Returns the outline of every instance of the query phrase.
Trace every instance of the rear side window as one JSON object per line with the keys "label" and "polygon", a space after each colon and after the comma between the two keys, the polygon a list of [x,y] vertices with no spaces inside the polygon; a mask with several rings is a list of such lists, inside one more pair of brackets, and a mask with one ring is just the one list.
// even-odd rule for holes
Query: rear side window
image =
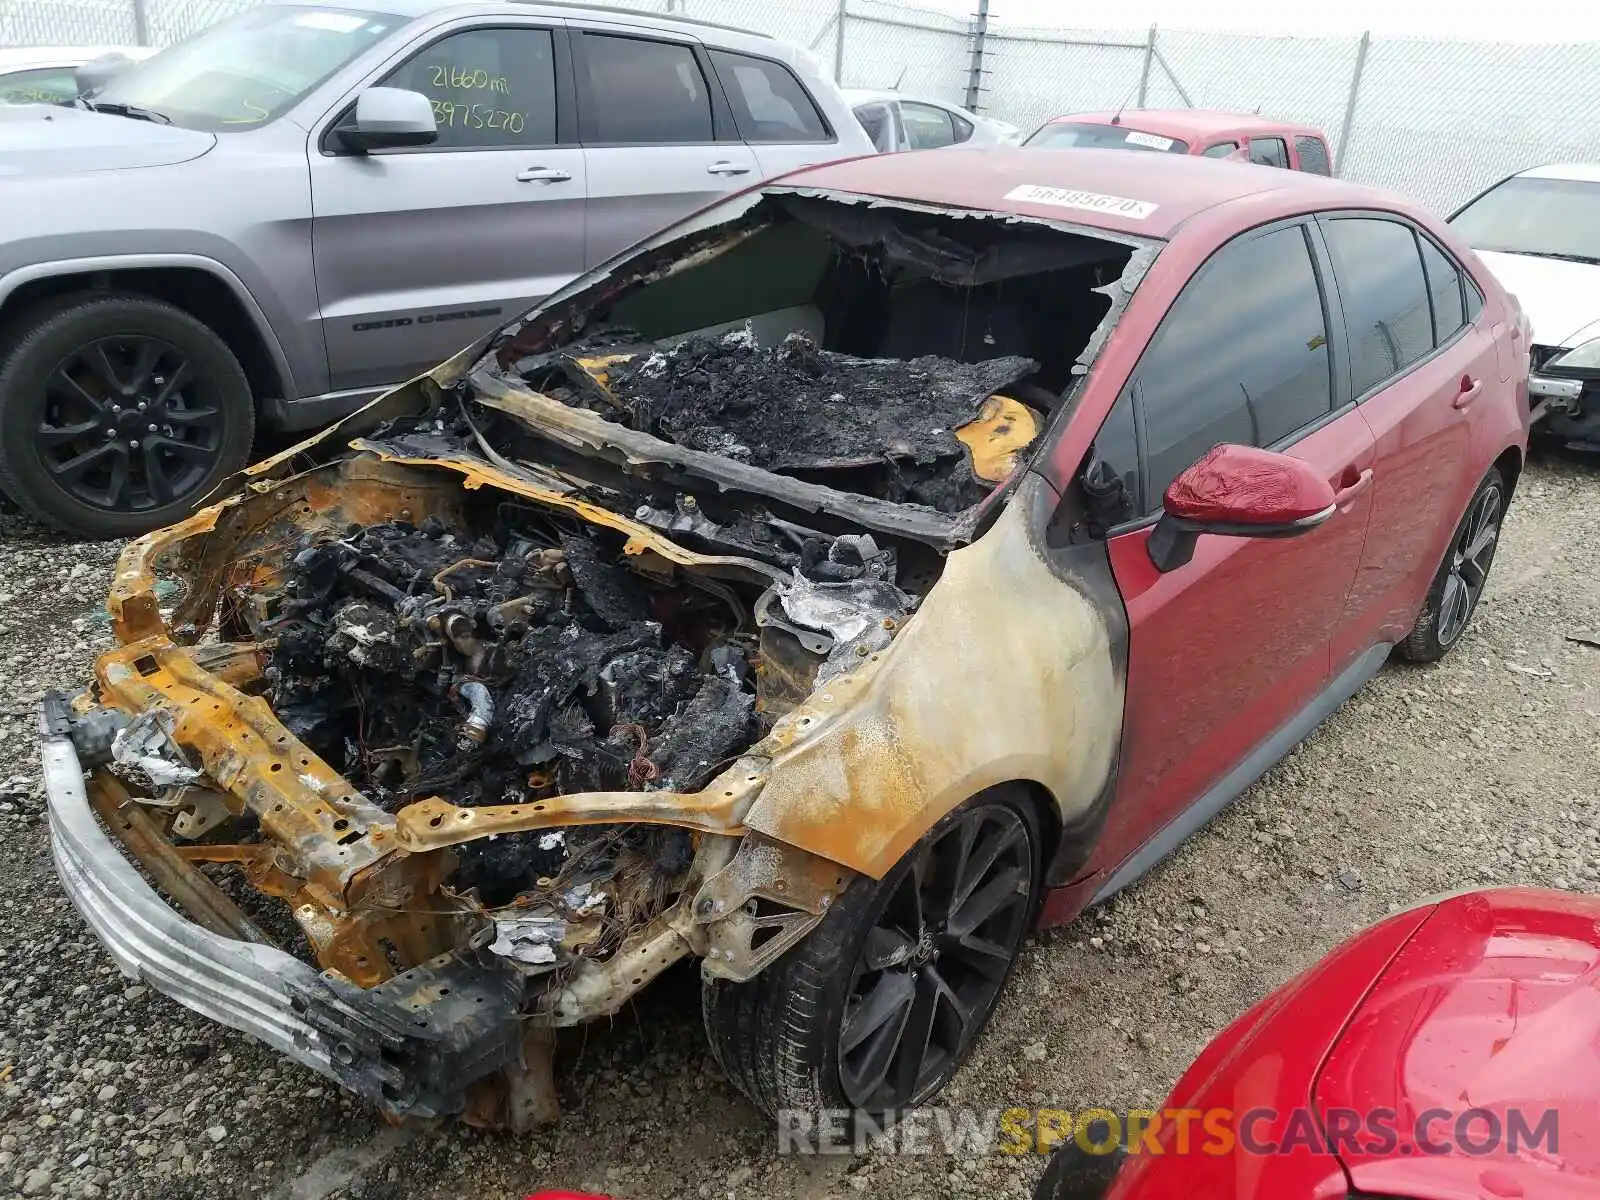
{"label": "rear side window", "polygon": [[912,102],[902,102],[900,106],[902,122],[910,149],[933,149],[952,145],[956,140],[951,115],[945,110],[934,106]]}
{"label": "rear side window", "polygon": [[1224,158],[1238,151],[1239,145],[1235,142],[1223,142],[1206,148],[1203,153],[1203,157],[1214,158]]}
{"label": "rear side window", "polygon": [[782,64],[721,50],[710,50],[710,59],[728,97],[741,138],[747,142],[772,143],[826,142],[832,140],[828,129],[808,92],[791,71]]}
{"label": "rear side window", "polygon": [[1310,173],[1325,176],[1331,176],[1331,164],[1326,145],[1321,138],[1310,136],[1296,136],[1295,143],[1300,162],[1301,170]]}
{"label": "rear side window", "polygon": [[708,86],[692,50],[688,45],[627,37],[587,33],[582,36],[582,61],[587,72],[585,140],[602,145],[708,143],[714,140],[712,112]]}
{"label": "rear side window", "polygon": [[954,130],[954,139],[957,144],[968,141],[974,133],[974,125],[957,114],[951,113],[950,117]]}
{"label": "rear side window", "polygon": [[853,110],[854,115],[879,152],[891,152],[897,149],[894,118],[888,105],[880,102],[872,102],[859,106]]}
{"label": "rear side window", "polygon": [[1280,138],[1270,137],[1268,138],[1252,138],[1249,143],[1249,157],[1251,162],[1256,164],[1282,168],[1289,168],[1289,162],[1286,143]]}
{"label": "rear side window", "polygon": [[1426,236],[1419,239],[1432,308],[1435,344],[1440,344],[1452,337],[1466,322],[1464,283],[1461,273],[1451,260]]}
{"label": "rear side window", "polygon": [[1434,342],[1428,289],[1414,231],[1407,225],[1388,220],[1365,218],[1334,218],[1326,221],[1326,234],[1349,336],[1353,396],[1360,397],[1432,351]]}
{"label": "rear side window", "polygon": [[448,35],[419,52],[382,81],[383,85],[420,92],[431,100],[439,136],[424,151],[550,146],[557,142],[556,89],[551,31],[528,28],[480,28]]}
{"label": "rear side window", "polygon": [[1179,296],[1141,359],[1135,375],[1137,406],[1142,422],[1146,470],[1142,512],[1159,507],[1169,482],[1213,447],[1224,441],[1269,448],[1332,410],[1332,389],[1323,299],[1302,226],[1291,226],[1231,243],[1211,258]]}

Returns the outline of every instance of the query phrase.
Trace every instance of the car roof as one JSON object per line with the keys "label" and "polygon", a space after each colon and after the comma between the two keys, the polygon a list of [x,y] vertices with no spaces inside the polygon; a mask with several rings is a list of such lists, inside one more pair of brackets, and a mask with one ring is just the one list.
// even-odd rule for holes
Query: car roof
{"label": "car roof", "polygon": [[[679,26],[691,29],[715,29],[770,41],[770,35],[746,28],[676,14],[652,13],[618,6],[597,3],[525,0],[377,0],[329,0],[340,8],[414,18],[444,11],[485,12],[528,11],[560,16],[583,16],[655,28]],[[293,5],[305,4],[308,0],[270,0],[274,3]]]}
{"label": "car roof", "polygon": [[931,105],[971,116],[978,116],[961,106],[946,100],[926,94],[885,89],[845,88],[840,90],[849,105],[853,106],[864,102],[900,100]]}
{"label": "car roof", "polygon": [[[951,170],[949,154],[938,150],[858,157],[810,168],[781,177],[777,186],[809,187],[913,201],[927,205],[1003,213],[1101,228],[1119,233],[1166,239],[1192,216],[1218,205],[1265,193],[1276,193],[1283,213],[1373,206],[1406,214],[1416,211],[1403,197],[1305,172],[1183,155],[1133,154],[1121,150],[1006,147],[971,151],[983,161],[961,171]],[[1084,193],[1155,205],[1144,217],[1082,207]],[[1079,195],[1010,198],[1007,193],[1029,186]]]}
{"label": "car roof", "polygon": [[1263,134],[1287,131],[1321,135],[1321,131],[1309,125],[1263,117],[1257,114],[1242,114],[1216,110],[1194,109],[1131,109],[1127,110],[1065,115],[1052,118],[1045,124],[1076,122],[1103,124],[1118,124],[1140,131],[1189,140],[1232,133]]}
{"label": "car roof", "polygon": [[1600,163],[1553,163],[1532,168],[1519,173],[1519,177],[1525,177],[1584,182],[1600,182]]}

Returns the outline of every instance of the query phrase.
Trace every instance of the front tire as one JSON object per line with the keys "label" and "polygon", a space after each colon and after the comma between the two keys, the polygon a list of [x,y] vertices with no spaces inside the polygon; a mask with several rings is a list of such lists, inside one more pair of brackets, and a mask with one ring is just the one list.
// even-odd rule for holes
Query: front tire
{"label": "front tire", "polygon": [[1506,507],[1506,485],[1498,469],[1491,469],[1479,484],[1457,528],[1413,628],[1397,648],[1399,655],[1412,662],[1429,663],[1441,660],[1462,637],[1481,598],[1498,546],[1500,527]]}
{"label": "front tire", "polygon": [[857,878],[810,936],[748,984],[709,979],[704,985],[703,1010],[713,1055],[735,1085],[764,1112],[850,1110],[876,1118],[924,1103],[942,1088],[966,1059],[997,1004],[1037,907],[1041,854],[1038,818],[1027,797],[985,793],[947,815],[881,879]]}
{"label": "front tire", "polygon": [[5,348],[0,373],[0,486],[30,517],[86,540],[130,536],[168,525],[184,516],[219,482],[247,464],[254,433],[254,405],[246,375],[228,346],[208,327],[174,305],[139,295],[111,294],[76,299],[48,314],[27,319]]}

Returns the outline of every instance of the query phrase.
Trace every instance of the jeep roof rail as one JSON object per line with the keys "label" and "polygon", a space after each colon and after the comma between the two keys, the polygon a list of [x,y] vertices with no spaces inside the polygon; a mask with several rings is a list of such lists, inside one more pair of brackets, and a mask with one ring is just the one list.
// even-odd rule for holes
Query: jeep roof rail
{"label": "jeep roof rail", "polygon": [[556,7],[610,15],[623,15],[631,17],[645,17],[670,23],[722,30],[775,41],[773,35],[739,26],[702,19],[674,12],[649,12],[612,4],[593,3],[581,0],[515,0],[520,3],[538,3]]}

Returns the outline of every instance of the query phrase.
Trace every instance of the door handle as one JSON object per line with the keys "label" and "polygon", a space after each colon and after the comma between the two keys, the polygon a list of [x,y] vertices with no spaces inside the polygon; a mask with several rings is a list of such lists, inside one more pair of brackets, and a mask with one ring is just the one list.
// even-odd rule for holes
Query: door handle
{"label": "door handle", "polygon": [[721,160],[711,163],[706,169],[709,174],[729,176],[748,174],[751,168],[728,160]]}
{"label": "door handle", "polygon": [[518,182],[538,182],[549,183],[569,181],[572,177],[570,173],[556,168],[532,167],[519,172],[514,176]]}
{"label": "door handle", "polygon": [[1460,390],[1453,402],[1453,407],[1458,410],[1463,410],[1469,407],[1479,396],[1482,392],[1483,387],[1482,380],[1463,375],[1460,382]]}
{"label": "door handle", "polygon": [[1368,489],[1373,482],[1374,474],[1371,467],[1363,470],[1354,482],[1342,488],[1335,493],[1334,500],[1335,505],[1341,511],[1348,512],[1355,499]]}

